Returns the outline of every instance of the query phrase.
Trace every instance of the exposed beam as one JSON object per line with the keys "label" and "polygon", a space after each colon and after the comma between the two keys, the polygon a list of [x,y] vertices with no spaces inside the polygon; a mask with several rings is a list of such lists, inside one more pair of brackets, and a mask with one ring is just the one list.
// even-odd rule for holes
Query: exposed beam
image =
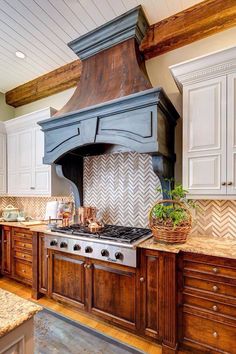
{"label": "exposed beam", "polygon": [[6,93],[6,103],[11,106],[16,107],[21,106],[46,97],[62,91],[72,87],[76,86],[80,78],[82,65],[80,60],[78,59],[57,69],[52,71],[33,80],[19,86],[11,90]]}
{"label": "exposed beam", "polygon": [[[140,48],[144,53],[146,59],[149,59],[206,37],[229,28],[236,26],[236,0],[206,0],[181,12],[150,26],[149,30],[141,44]],[[81,63],[79,59],[72,62],[11,90],[6,93],[6,103],[15,107],[23,105],[40,99],[62,91],[69,88],[76,86],[80,78],[81,72]]]}
{"label": "exposed beam", "polygon": [[149,59],[201,39],[208,36],[232,27],[236,25],[236,0],[206,0],[187,9],[161,21],[151,26],[141,44],[140,48],[144,53],[146,59]]}

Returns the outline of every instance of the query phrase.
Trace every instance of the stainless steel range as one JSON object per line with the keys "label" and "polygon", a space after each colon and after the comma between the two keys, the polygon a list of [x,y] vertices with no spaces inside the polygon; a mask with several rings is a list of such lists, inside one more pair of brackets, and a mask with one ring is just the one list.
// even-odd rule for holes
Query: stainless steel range
{"label": "stainless steel range", "polygon": [[149,229],[129,227],[110,225],[105,225],[103,229],[100,232],[94,233],[89,232],[88,228],[77,224],[66,227],[56,227],[51,230],[52,234],[46,236],[46,247],[50,249],[56,249],[65,252],[82,256],[120,264],[127,266],[136,267],[137,261],[137,255],[136,246],[140,243],[151,236],[151,232]]}

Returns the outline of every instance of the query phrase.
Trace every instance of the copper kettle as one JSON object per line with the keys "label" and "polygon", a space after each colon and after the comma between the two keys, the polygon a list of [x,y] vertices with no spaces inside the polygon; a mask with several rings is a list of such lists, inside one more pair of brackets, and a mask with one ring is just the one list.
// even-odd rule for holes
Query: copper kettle
{"label": "copper kettle", "polygon": [[97,208],[89,206],[87,207],[79,207],[78,210],[78,223],[82,225],[87,226],[90,222],[92,220],[96,221]]}

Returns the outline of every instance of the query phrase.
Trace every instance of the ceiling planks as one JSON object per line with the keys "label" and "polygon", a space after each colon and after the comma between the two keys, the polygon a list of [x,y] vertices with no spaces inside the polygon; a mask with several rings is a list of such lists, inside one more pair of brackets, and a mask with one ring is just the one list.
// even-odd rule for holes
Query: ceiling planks
{"label": "ceiling planks", "polygon": [[[149,30],[141,45],[141,49],[145,54],[146,59],[148,59],[193,42],[205,37],[236,25],[236,0],[206,0],[200,3],[195,0],[189,1],[195,5],[190,8],[158,22],[150,26]],[[64,90],[74,86],[78,83],[81,71],[81,63],[78,59],[74,61],[48,73],[7,92],[6,97],[6,102],[15,107],[23,105]],[[113,6],[114,0],[107,0],[106,7],[101,7],[100,16],[96,17],[98,22],[102,21],[103,16],[111,16],[107,6]],[[163,13],[168,12],[168,6],[171,6],[171,0],[167,0],[162,8]],[[92,10],[96,6],[93,0],[86,0]],[[91,19],[89,27],[98,25]],[[156,2],[156,0],[143,0],[145,10],[145,4],[151,1]],[[123,2],[127,7],[128,3],[133,4],[134,0]],[[121,11],[123,7],[119,6],[115,11]],[[80,0],[80,6],[83,5],[84,0]],[[39,0],[46,3],[48,0]],[[180,2],[176,7],[180,8]],[[50,0],[52,3],[56,0]],[[0,56],[2,62],[3,60]]]}
{"label": "ceiling planks", "polygon": [[146,59],[149,59],[198,40],[208,36],[232,27],[236,25],[236,0],[206,0],[202,2],[150,26],[149,30],[141,44],[140,50],[144,52]]}
{"label": "ceiling planks", "polygon": [[70,88],[76,86],[80,78],[82,65],[80,60],[78,59],[70,63],[65,65],[57,69],[24,84],[6,93],[6,103],[14,107],[16,107],[41,99]]}

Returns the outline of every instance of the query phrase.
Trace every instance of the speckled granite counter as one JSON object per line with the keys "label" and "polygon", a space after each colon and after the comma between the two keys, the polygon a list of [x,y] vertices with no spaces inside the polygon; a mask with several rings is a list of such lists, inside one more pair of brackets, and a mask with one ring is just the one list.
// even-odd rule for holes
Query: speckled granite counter
{"label": "speckled granite counter", "polygon": [[185,244],[168,245],[166,244],[160,243],[151,238],[141,243],[139,247],[153,250],[170,252],[174,253],[178,253],[181,251],[183,251],[195,253],[215,256],[236,259],[236,237],[234,240],[228,239],[223,239],[215,237],[203,236],[191,235]]}
{"label": "speckled granite counter", "polygon": [[16,328],[34,316],[38,312],[42,310],[42,307],[29,301],[23,299],[7,291],[0,289],[0,338]]}

